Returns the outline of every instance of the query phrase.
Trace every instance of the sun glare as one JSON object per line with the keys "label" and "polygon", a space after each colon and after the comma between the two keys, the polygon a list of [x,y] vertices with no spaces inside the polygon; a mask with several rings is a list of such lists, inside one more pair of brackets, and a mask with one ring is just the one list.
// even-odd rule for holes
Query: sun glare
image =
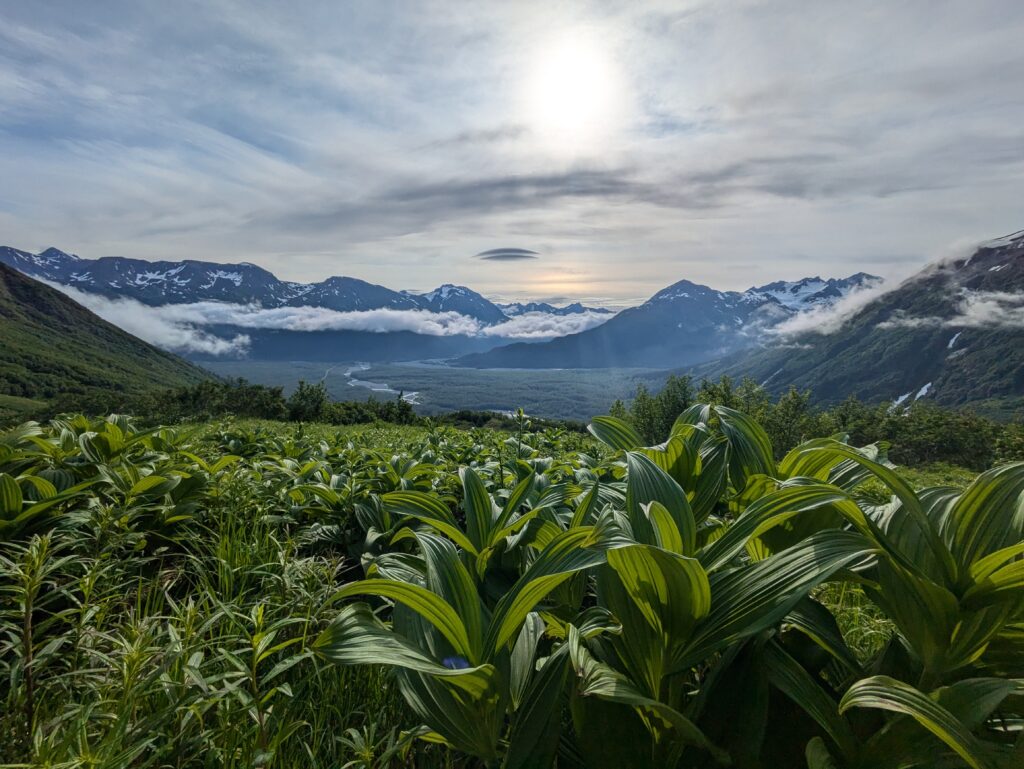
{"label": "sun glare", "polygon": [[541,141],[550,148],[561,152],[593,150],[599,148],[614,130],[621,119],[623,106],[621,77],[610,54],[595,35],[579,30],[552,40],[541,47],[535,59],[527,85],[528,120]]}

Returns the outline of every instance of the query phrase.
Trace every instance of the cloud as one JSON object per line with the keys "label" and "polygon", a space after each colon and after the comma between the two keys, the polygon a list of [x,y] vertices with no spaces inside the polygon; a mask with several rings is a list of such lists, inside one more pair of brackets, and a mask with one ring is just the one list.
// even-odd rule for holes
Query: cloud
{"label": "cloud", "polygon": [[934,327],[965,328],[996,328],[1017,329],[1024,328],[1024,293],[972,291],[964,290],[959,298],[955,314],[947,318],[932,316],[914,316],[898,315],[876,325],[881,329]]}
{"label": "cloud", "polygon": [[476,254],[474,258],[486,260],[507,261],[524,260],[535,259],[539,258],[539,254],[532,250],[517,248],[494,248]]}
{"label": "cloud", "polygon": [[111,299],[60,284],[43,281],[63,292],[101,317],[146,341],[174,352],[232,356],[245,355],[251,343],[250,335],[235,332],[230,338],[220,337],[208,330],[213,327],[228,327],[248,330],[273,329],[305,332],[326,331],[359,331],[375,333],[408,332],[431,336],[453,336],[458,335],[501,338],[511,340],[542,340],[581,332],[606,322],[613,315],[606,313],[587,312],[563,316],[540,313],[527,313],[495,325],[487,325],[473,318],[454,312],[382,309],[346,312],[311,306],[269,308],[212,301],[151,306],[126,298]]}
{"label": "cloud", "polygon": [[251,340],[247,335],[237,334],[228,339],[222,338],[197,328],[195,318],[185,319],[161,312],[162,308],[152,308],[132,299],[111,299],[52,282],[43,280],[47,284],[61,291],[77,302],[105,320],[149,343],[176,353],[201,353],[220,356],[237,356],[246,354]]}
{"label": "cloud", "polygon": [[533,340],[548,339],[582,332],[600,325],[614,316],[610,314],[588,311],[561,316],[544,313],[525,313],[500,324],[484,328],[482,332],[484,336],[493,336],[517,340]]}
{"label": "cloud", "polygon": [[404,310],[382,309],[346,312],[311,306],[265,308],[255,305],[243,305],[209,301],[183,304],[171,304],[148,308],[157,315],[173,323],[209,326],[232,326],[249,329],[277,329],[308,332],[315,331],[362,331],[380,333],[407,331],[430,336],[478,335],[483,327],[479,321],[455,312],[434,313],[427,310]]}
{"label": "cloud", "polygon": [[853,291],[830,305],[819,305],[797,314],[769,329],[769,333],[783,338],[806,333],[831,334],[839,330],[865,306],[889,291],[893,290],[894,286],[884,283]]}
{"label": "cloud", "polygon": [[[983,237],[1019,228],[1024,101],[1012,96],[1024,89],[1024,5],[1017,0],[979,0],[973,3],[863,0],[852,18],[843,4],[782,0],[602,3],[526,1],[505,4],[421,3],[349,4],[333,13],[314,2],[292,7],[266,0],[188,3],[185,12],[168,4],[51,0],[46,3],[5,3],[0,11],[0,177],[19,180],[0,198],[0,229],[11,242],[31,248],[53,242],[71,244],[87,256],[120,253],[151,259],[210,258],[258,263],[291,280],[313,281],[339,272],[382,283],[396,272],[410,285],[467,284],[490,294],[513,291],[488,261],[463,258],[481,249],[529,237],[553,273],[578,275],[540,288],[576,299],[599,291],[621,301],[648,295],[682,277],[726,289],[822,271],[836,275],[854,264],[922,264],[937,246],[963,235]],[[522,91],[549,38],[597,29],[610,64],[632,95],[617,111],[623,127],[602,147],[550,151]]]}

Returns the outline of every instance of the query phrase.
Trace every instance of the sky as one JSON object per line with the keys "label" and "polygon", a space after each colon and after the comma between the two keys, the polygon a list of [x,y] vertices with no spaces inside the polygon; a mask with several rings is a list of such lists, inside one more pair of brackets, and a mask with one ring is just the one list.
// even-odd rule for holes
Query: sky
{"label": "sky", "polygon": [[621,2],[306,2],[0,0],[0,244],[36,251],[50,245],[91,258],[105,255],[256,263],[289,280],[312,281],[344,274],[400,289],[427,290],[446,282],[465,284],[493,298],[631,304],[682,278],[734,291],[778,279],[866,272],[900,278],[964,245],[1024,228],[1024,4],[1018,0]]}

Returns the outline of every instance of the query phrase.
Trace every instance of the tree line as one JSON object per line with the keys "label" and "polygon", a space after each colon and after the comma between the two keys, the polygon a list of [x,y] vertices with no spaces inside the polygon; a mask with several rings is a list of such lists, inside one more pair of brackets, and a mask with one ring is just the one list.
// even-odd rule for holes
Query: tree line
{"label": "tree line", "polygon": [[674,375],[668,378],[660,391],[652,392],[641,383],[630,401],[616,400],[609,413],[628,422],[652,445],[664,441],[679,414],[694,403],[711,403],[739,410],[755,418],[769,434],[777,458],[806,439],[844,433],[853,446],[886,441],[890,446],[889,456],[898,464],[914,465],[945,462],[981,471],[999,462],[1024,459],[1024,424],[998,422],[966,409],[949,409],[921,400],[903,408],[890,403],[870,404],[851,397],[835,406],[821,407],[814,405],[811,392],[791,388],[775,399],[754,380],[746,378],[737,384],[727,376],[717,381],[703,380],[697,383],[689,376]]}

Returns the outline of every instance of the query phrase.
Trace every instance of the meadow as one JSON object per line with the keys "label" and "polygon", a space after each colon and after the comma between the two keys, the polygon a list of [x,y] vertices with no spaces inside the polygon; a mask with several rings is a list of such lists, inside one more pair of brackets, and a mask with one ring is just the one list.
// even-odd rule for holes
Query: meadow
{"label": "meadow", "polygon": [[662,443],[652,446],[623,418],[595,417],[588,434],[533,426],[522,416],[511,432],[429,426],[335,426],[247,420],[146,428],[126,417],[65,417],[0,433],[0,677],[4,682],[0,734],[0,765],[76,767],[666,767],[1018,767],[1024,764],[1024,463],[1003,463],[979,473],[939,464],[911,470],[893,466],[884,444],[853,447],[841,436],[808,440],[780,455],[762,426],[734,408],[697,404],[679,414]]}

